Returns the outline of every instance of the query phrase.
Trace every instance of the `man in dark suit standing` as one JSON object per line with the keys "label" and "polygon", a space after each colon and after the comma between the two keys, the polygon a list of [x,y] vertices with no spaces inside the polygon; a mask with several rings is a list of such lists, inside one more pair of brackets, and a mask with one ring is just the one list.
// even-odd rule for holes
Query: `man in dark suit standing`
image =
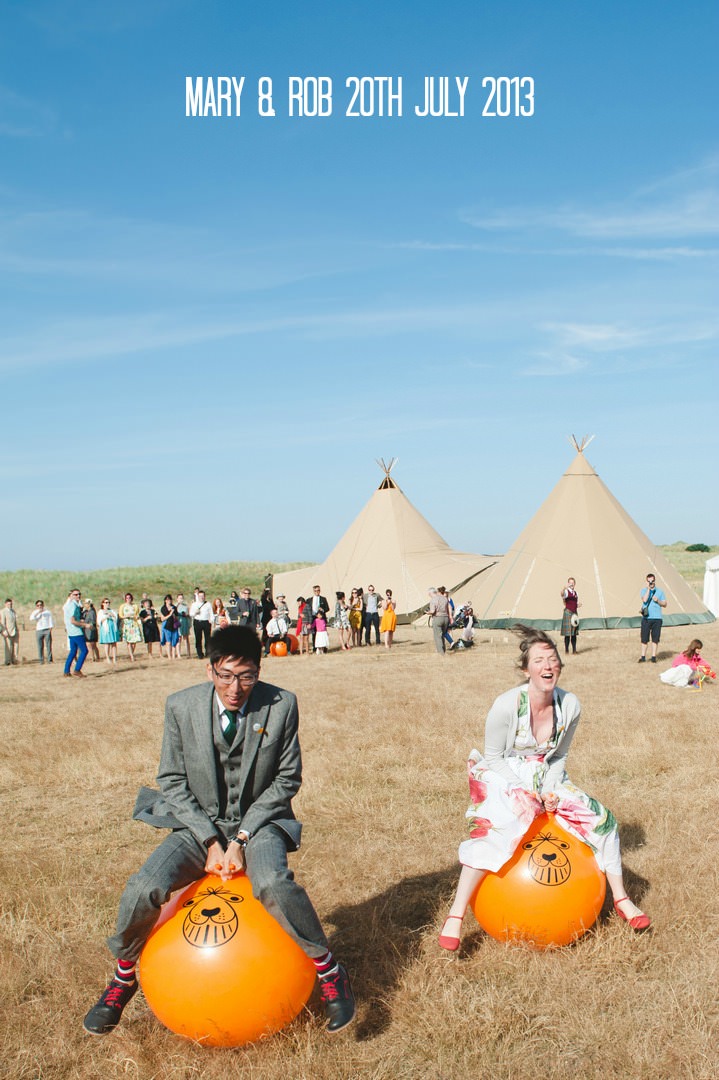
{"label": "man in dark suit standing", "polygon": [[299,847],[301,828],[290,803],[302,783],[297,701],[292,693],[259,681],[261,643],[253,628],[229,626],[212,635],[207,668],[209,682],[169,696],[166,705],[164,735],[158,777],[160,791],[142,788],[135,809],[135,818],[172,831],[128,883],[120,901],[116,933],[107,941],[118,962],[114,977],[84,1021],[85,1031],[100,1035],[113,1030],[137,988],[135,965],[169,895],[207,873],[217,873],[226,881],[245,867],[255,896],[311,959],[317,969],[329,1033],[341,1030],[355,1018],[355,1004],[347,973],[334,959],[316,913],[304,889],[295,882],[286,855]]}
{"label": "man in dark suit standing", "polygon": [[251,597],[251,591],[248,587],[244,587],[241,592],[237,607],[240,626],[248,626],[254,630],[261,628],[261,613],[259,605],[257,601]]}
{"label": "man in dark suit standing", "polygon": [[313,593],[308,602],[314,619],[320,609],[324,611],[327,615],[329,612],[329,604],[327,598],[321,594],[321,588],[319,585],[313,586]]}
{"label": "man in dark suit standing", "polygon": [[[310,624],[317,615],[320,610],[324,612],[325,616],[329,614],[329,605],[326,597],[321,594],[321,587],[318,585],[314,585],[312,594],[307,600],[307,606],[311,613],[309,617]],[[314,651],[315,641],[315,631],[312,629],[312,646]]]}

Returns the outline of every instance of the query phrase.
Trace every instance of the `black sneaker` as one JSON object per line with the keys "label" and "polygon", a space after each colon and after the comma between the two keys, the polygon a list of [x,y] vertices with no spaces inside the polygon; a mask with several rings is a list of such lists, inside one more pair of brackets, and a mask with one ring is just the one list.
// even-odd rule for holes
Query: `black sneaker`
{"label": "black sneaker", "polygon": [[83,1025],[86,1032],[97,1035],[106,1034],[113,1030],[119,1022],[125,1007],[137,991],[138,987],[137,979],[131,983],[124,983],[113,978],[97,1002],[84,1018]]}
{"label": "black sneaker", "polygon": [[651,659],[651,663],[656,663],[657,661],[657,660],[656,656],[652,656]]}
{"label": "black sneaker", "polygon": [[342,965],[338,965],[337,971],[332,975],[320,979],[321,996],[327,1021],[326,1030],[330,1033],[336,1033],[350,1024],[355,1017],[356,1011],[355,1001],[347,972]]}
{"label": "black sneaker", "polygon": [[645,663],[646,661],[646,657],[643,656],[639,658],[638,663]]}

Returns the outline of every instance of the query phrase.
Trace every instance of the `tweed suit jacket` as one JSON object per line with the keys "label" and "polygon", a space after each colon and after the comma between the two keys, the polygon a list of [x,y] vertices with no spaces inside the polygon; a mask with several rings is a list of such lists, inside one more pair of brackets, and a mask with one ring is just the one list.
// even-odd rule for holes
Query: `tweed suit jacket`
{"label": "tweed suit jacket", "polygon": [[[189,829],[201,844],[219,832],[215,824],[221,814],[212,717],[213,684],[208,682],[171,695],[167,700],[162,750],[157,778],[161,791],[145,788],[140,791],[133,816],[158,828]],[[240,776],[240,828],[252,835],[265,825],[276,824],[286,834],[291,849],[299,848],[301,827],[292,810],[291,801],[301,785],[301,756],[298,735],[298,709],[295,695],[270,684],[258,682],[253,689],[247,704]]]}

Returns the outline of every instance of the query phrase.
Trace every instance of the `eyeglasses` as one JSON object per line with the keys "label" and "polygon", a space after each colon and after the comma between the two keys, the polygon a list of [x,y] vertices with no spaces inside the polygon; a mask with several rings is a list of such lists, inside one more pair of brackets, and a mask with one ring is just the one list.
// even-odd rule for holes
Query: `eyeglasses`
{"label": "eyeglasses", "polygon": [[221,671],[216,669],[213,664],[212,669],[214,674],[221,685],[228,686],[237,681],[240,685],[249,686],[253,685],[259,680],[259,672],[252,673],[246,672],[235,674],[226,670]]}

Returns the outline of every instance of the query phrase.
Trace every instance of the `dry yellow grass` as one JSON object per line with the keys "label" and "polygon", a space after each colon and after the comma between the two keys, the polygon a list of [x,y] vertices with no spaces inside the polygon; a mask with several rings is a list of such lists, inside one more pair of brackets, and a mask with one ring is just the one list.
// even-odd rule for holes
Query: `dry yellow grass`
{"label": "dry yellow grass", "polygon": [[[485,712],[496,694],[512,685],[515,648],[509,634],[481,632],[473,652],[437,658],[428,633],[404,628],[395,648],[266,661],[264,676],[297,692],[300,699],[306,780],[295,807],[305,823],[305,844],[292,864],[312,895],[336,950],[350,969],[360,1005],[355,1026],[333,1040],[325,1035],[316,1002],[281,1035],[241,1051],[204,1050],[161,1029],[138,994],[117,1033],[102,1039],[84,1037],[80,1021],[112,969],[104,944],[125,879],[157,842],[160,835],[129,819],[138,786],[155,780],[165,695],[204,677],[201,662],[121,664],[117,673],[89,663],[86,682],[61,679],[61,665],[0,670],[0,801],[3,823],[0,917],[2,977],[0,1076],[9,1080],[94,1080],[98,1077],[169,1080],[410,1078],[457,1080],[482,1075],[519,1080],[529,1076],[708,1080],[719,1075],[717,873],[717,686],[698,694],[663,686],[653,665],[637,666],[638,631],[582,633],[579,656],[570,659],[561,682],[582,700],[583,718],[570,760],[570,775],[614,810],[621,826],[629,891],[653,915],[654,931],[638,938],[610,914],[575,947],[543,954],[486,939],[471,918],[459,959],[441,954],[435,939],[456,878],[456,847],[464,832],[466,752],[482,742]],[[672,628],[664,632],[660,655],[665,662],[693,636],[692,628]],[[719,624],[699,628],[707,656],[719,664]]]}

